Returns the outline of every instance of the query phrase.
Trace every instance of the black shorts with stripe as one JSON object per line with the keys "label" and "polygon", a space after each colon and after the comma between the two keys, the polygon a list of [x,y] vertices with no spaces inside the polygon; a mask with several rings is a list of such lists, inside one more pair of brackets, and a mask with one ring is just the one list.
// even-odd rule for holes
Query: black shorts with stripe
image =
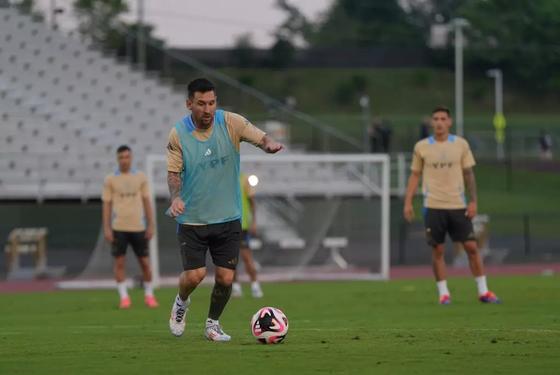
{"label": "black shorts with stripe", "polygon": [[453,242],[459,242],[463,243],[472,240],[476,240],[471,220],[466,215],[466,209],[437,209],[427,208],[424,213],[426,240],[430,246],[434,246],[445,243],[446,234],[449,234]]}
{"label": "black shorts with stripe", "polygon": [[238,261],[241,237],[241,224],[239,220],[229,221],[230,222],[204,225],[198,225],[178,224],[177,234],[180,246],[183,268],[185,270],[197,269],[206,266],[206,252],[209,251],[214,264],[218,266],[230,269],[235,269],[237,265]]}

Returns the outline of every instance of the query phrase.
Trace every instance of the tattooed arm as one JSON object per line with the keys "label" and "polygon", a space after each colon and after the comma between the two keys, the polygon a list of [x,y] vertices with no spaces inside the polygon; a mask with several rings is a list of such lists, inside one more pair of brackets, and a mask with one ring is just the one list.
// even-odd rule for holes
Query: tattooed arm
{"label": "tattooed arm", "polygon": [[168,175],[167,179],[171,202],[170,213],[173,216],[178,216],[184,212],[184,203],[180,196],[182,181],[179,173],[173,172],[168,171]]}
{"label": "tattooed arm", "polygon": [[169,170],[167,179],[170,196],[171,201],[172,201],[180,195],[182,181],[179,173],[175,172],[170,172]]}
{"label": "tattooed arm", "polygon": [[463,174],[466,188],[469,196],[469,203],[467,209],[466,215],[471,219],[477,214],[477,191],[475,177],[474,172],[472,168],[467,168],[463,170]]}

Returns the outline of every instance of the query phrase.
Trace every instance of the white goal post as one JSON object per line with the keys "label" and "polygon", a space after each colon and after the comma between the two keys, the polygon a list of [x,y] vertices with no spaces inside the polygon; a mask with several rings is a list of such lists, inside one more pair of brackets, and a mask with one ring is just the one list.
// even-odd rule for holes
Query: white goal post
{"label": "white goal post", "polygon": [[[389,278],[390,256],[390,157],[384,154],[250,154],[241,156],[241,171],[248,175],[254,174],[260,179],[256,190],[258,224],[263,226],[264,242],[270,244],[266,254],[259,250],[257,260],[262,268],[259,276],[262,280],[349,279],[376,280]],[[157,198],[168,204],[167,172],[165,155],[151,154],[146,158],[146,172],[150,185],[152,206],[159,211],[168,207],[157,207]],[[156,232],[150,243],[150,254],[154,286],[176,284],[176,276],[181,269],[161,271],[161,229],[164,224],[155,222]],[[177,245],[170,252],[179,259]]]}

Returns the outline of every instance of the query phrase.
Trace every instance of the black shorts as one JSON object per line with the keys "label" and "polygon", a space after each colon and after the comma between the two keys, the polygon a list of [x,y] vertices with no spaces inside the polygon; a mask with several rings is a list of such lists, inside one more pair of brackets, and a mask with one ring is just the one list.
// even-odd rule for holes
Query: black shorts
{"label": "black shorts", "polygon": [[433,246],[444,243],[447,232],[453,241],[462,243],[473,240],[476,240],[471,220],[465,215],[466,211],[465,209],[435,209],[427,208],[425,212],[425,222],[426,238],[429,245]]}
{"label": "black shorts", "polygon": [[250,249],[249,243],[250,243],[251,236],[247,230],[242,230],[241,235],[241,243],[240,247],[243,249]]}
{"label": "black shorts", "polygon": [[241,234],[241,225],[239,220],[234,220],[229,222],[205,225],[186,225],[180,224],[177,231],[184,270],[190,270],[205,267],[206,263],[206,251],[209,249],[214,265],[230,269],[235,269],[238,262]]}
{"label": "black shorts", "polygon": [[148,256],[149,252],[148,245],[148,241],[145,237],[145,231],[137,232],[114,231],[113,232],[114,240],[112,244],[112,255],[116,257],[125,255],[128,245],[131,246],[135,254],[139,257],[143,257]]}

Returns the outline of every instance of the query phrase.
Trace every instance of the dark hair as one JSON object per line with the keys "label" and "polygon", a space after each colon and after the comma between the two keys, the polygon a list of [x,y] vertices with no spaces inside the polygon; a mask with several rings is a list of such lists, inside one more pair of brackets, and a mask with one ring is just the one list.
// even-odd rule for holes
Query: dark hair
{"label": "dark hair", "polygon": [[438,112],[444,112],[450,117],[451,117],[451,113],[449,109],[450,108],[448,108],[444,106],[436,106],[432,111],[432,115]]}
{"label": "dark hair", "polygon": [[116,152],[117,154],[127,151],[131,151],[130,147],[127,145],[122,145],[117,148],[117,152]]}
{"label": "dark hair", "polygon": [[215,87],[213,83],[207,79],[205,78],[199,78],[192,80],[188,85],[187,90],[188,88],[188,98],[191,99],[194,97],[195,92],[199,92],[203,93],[211,91],[215,91]]}

